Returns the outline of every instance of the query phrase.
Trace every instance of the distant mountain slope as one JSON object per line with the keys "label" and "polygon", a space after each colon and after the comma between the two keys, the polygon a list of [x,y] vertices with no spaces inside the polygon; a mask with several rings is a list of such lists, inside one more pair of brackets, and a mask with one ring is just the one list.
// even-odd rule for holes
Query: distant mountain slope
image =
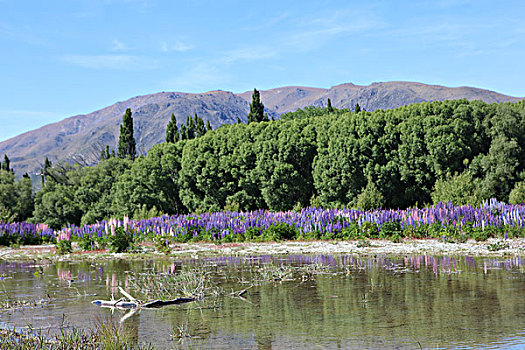
{"label": "distant mountain slope", "polygon": [[[511,102],[516,102],[522,99],[501,94],[492,91],[469,87],[460,87],[454,88],[410,82],[384,82],[363,86],[355,85],[350,83],[337,85],[329,89],[325,89],[301,87],[286,87],[261,91],[261,98],[266,107],[280,114],[308,106],[326,106],[326,102],[329,97],[333,106],[337,108],[346,108],[353,109],[357,102],[368,111],[379,109],[390,109],[413,103],[458,99],[465,98],[469,100],[481,100],[488,103]],[[251,101],[251,91],[239,95],[247,101]]]}
{"label": "distant mountain slope", "polygon": [[93,163],[99,158],[101,150],[107,145],[112,149],[116,148],[119,135],[119,126],[126,108],[132,108],[138,152],[145,152],[154,145],[165,140],[165,132],[168,121],[172,113],[176,116],[178,123],[184,123],[187,115],[197,114],[205,119],[210,120],[211,125],[215,128],[223,124],[236,122],[238,117],[245,121],[250,106],[246,101],[230,92],[217,91],[199,94],[177,93],[160,93],[136,97],[89,114],[70,117],[62,121],[39,128],[25,133],[0,143],[0,154],[7,153],[11,159],[11,164],[19,175],[27,172],[33,173],[38,170],[46,156],[53,160],[78,161],[82,163]]}
{"label": "distant mountain slope", "polygon": [[[164,141],[166,126],[172,113],[176,116],[179,124],[184,122],[187,115],[197,114],[209,122],[215,128],[223,124],[234,123],[239,118],[246,122],[252,91],[236,94],[224,91],[212,91],[199,94],[172,92],[167,92],[135,97],[89,114],[74,116],[20,135],[0,143],[0,155],[8,154],[18,174],[37,171],[47,155],[52,160],[78,161],[82,163],[95,162],[106,145],[115,148],[118,140],[121,118],[127,108],[131,108],[133,113],[138,150],[144,153],[155,144]],[[504,95],[491,91],[468,87],[451,88],[442,86],[408,82],[385,82],[362,86],[351,84],[341,84],[328,89],[290,86],[261,91],[261,97],[269,115],[275,116],[311,105],[324,107],[329,97],[334,107],[353,109],[356,103],[370,111],[377,109],[389,109],[417,102],[465,98],[471,100],[478,99],[487,102],[513,102],[523,99]]]}

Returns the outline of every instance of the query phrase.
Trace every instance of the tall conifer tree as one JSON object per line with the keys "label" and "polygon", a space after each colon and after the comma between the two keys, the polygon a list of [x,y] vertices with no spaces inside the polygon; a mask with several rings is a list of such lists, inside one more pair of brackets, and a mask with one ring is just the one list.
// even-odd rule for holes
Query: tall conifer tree
{"label": "tall conifer tree", "polygon": [[10,160],[7,155],[8,154],[4,154],[4,163],[3,163],[1,168],[7,171],[11,170],[10,169]]}
{"label": "tall conifer tree", "polygon": [[198,116],[199,115],[195,114],[195,137],[200,137],[206,134],[206,128],[203,119]]}
{"label": "tall conifer tree", "polygon": [[173,113],[169,122],[167,126],[166,135],[166,142],[169,143],[174,143],[178,141],[179,139],[179,131],[177,125],[177,121]]}
{"label": "tall conifer tree", "polygon": [[254,91],[252,95],[252,101],[250,104],[250,111],[247,117],[248,121],[248,123],[256,122],[260,122],[268,119],[267,114],[265,117],[264,110],[264,106],[262,102],[260,100],[260,94],[255,88]]}
{"label": "tall conifer tree", "polygon": [[134,160],[136,156],[136,145],[135,140],[133,134],[133,123],[132,112],[128,107],[123,117],[123,121],[120,127],[120,135],[118,145],[118,156],[121,158],[128,158]]}
{"label": "tall conifer tree", "polygon": [[327,111],[330,113],[332,113],[334,110],[332,106],[330,98],[328,98],[327,101]]}

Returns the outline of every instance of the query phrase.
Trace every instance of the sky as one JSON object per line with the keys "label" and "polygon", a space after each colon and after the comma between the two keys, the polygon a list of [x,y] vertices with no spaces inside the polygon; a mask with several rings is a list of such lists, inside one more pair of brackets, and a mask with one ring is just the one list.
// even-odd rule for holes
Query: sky
{"label": "sky", "polygon": [[164,91],[201,92],[218,89],[236,92],[294,85],[326,88],[343,83],[363,85],[384,81],[412,81],[449,86],[472,86],[520,97],[525,97],[525,2],[520,0],[493,1],[483,0],[431,0],[361,1],[347,0],[289,1],[121,0],[26,0],[0,0],[0,141],[70,116],[89,113],[135,96]]}

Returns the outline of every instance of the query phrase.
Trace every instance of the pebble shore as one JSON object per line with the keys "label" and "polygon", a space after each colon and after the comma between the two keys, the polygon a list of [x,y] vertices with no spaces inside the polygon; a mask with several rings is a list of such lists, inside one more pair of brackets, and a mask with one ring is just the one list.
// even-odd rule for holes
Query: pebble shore
{"label": "pebble shore", "polygon": [[[337,254],[371,256],[376,255],[414,255],[492,257],[507,256],[525,256],[525,238],[504,240],[500,239],[492,239],[482,242],[471,240],[464,243],[447,243],[439,240],[425,239],[407,239],[400,243],[396,243],[386,240],[346,241],[298,241],[259,243],[232,243],[224,244],[202,243],[194,243],[174,244],[170,246],[171,251],[166,257],[171,258],[190,257],[194,258],[216,256],[276,255],[313,254],[318,255]],[[19,248],[0,247],[0,260],[38,259],[65,260],[108,258],[133,258],[161,256],[166,255],[155,252],[152,246],[141,246],[143,253],[123,254],[111,254],[106,251],[84,252],[78,251],[62,256],[56,255],[54,245],[43,245],[41,246],[23,246]]]}

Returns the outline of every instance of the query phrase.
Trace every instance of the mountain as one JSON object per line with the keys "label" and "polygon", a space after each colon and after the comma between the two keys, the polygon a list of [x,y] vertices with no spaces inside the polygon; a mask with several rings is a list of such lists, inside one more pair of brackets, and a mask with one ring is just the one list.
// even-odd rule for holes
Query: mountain
{"label": "mountain", "polygon": [[[114,150],[118,141],[120,124],[126,108],[131,108],[133,114],[138,153],[144,153],[155,144],[164,142],[166,126],[172,113],[175,115],[179,124],[184,123],[187,116],[197,114],[216,128],[221,125],[235,123],[238,117],[245,122],[251,100],[252,91],[237,94],[219,90],[197,94],[193,93],[165,92],[135,97],[89,114],[73,116],[25,133],[0,143],[0,155],[8,153],[12,165],[18,174],[37,172],[47,155],[52,161],[62,160],[84,164],[91,164],[97,161],[101,151],[108,145]],[[350,83],[338,85],[328,89],[294,86],[284,87],[261,91],[261,98],[269,115],[277,117],[281,114],[309,106],[324,106],[329,97],[334,107],[353,109],[356,103],[367,110],[396,108],[407,104],[430,101],[465,98],[469,100],[481,100],[489,103],[514,102],[524,99],[500,94],[492,91],[469,87],[460,87],[454,88],[410,82],[382,82],[364,86],[355,85]]]}

